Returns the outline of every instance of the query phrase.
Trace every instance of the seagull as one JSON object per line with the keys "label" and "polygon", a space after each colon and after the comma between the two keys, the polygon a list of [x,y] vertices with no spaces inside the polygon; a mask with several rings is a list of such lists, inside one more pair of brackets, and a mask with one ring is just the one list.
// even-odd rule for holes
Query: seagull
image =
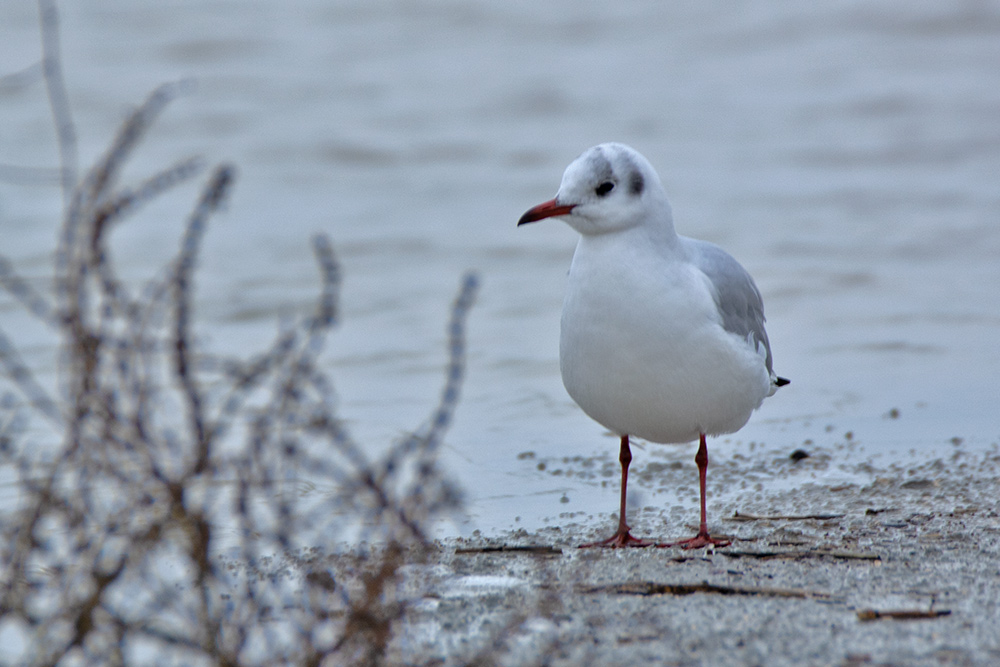
{"label": "seagull", "polygon": [[[732,257],[716,244],[677,235],[671,209],[658,174],[644,156],[622,143],[604,143],[588,149],[566,168],[556,197],[526,211],[517,226],[549,218],[560,218],[581,234],[569,272],[561,319],[560,368],[565,389],[586,414],[620,437],[621,490],[618,529],[610,538],[581,547],[725,547],[731,542],[709,535],[706,513],[706,472],[708,464],[706,436],[733,433],[744,427],[754,410],[789,381],[774,374],[761,296],[750,274]],[[630,436],[656,443],[700,442],[695,459],[699,471],[700,523],[696,537],[661,545],[633,537],[626,522],[626,490],[631,453]]]}

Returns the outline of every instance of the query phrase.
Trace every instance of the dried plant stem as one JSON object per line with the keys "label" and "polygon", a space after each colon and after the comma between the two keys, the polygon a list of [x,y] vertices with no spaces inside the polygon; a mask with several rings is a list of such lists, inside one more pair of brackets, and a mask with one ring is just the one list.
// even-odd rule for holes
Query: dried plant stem
{"label": "dried plant stem", "polygon": [[[59,144],[64,211],[53,270],[54,295],[35,290],[0,256],[0,287],[59,336],[58,395],[48,390],[8,336],[0,331],[0,377],[24,399],[19,405],[0,404],[0,426],[5,442],[17,437],[21,414],[38,415],[51,425],[51,438],[38,449],[23,443],[0,448],[0,460],[18,474],[19,505],[0,512],[0,610],[31,630],[25,664],[40,665],[79,661],[109,665],[143,660],[122,647],[142,645],[172,661],[226,665],[313,664],[377,664],[384,658],[406,606],[393,594],[409,548],[426,549],[429,523],[457,508],[459,495],[436,461],[459,399],[465,368],[465,326],[478,285],[475,275],[466,275],[450,312],[445,386],[425,425],[378,456],[352,437],[338,411],[334,382],[321,359],[329,331],[338,323],[341,269],[329,239],[321,234],[311,240],[321,285],[313,310],[280,333],[263,351],[246,359],[219,358],[199,349],[195,328],[195,285],[200,250],[208,225],[231,194],[236,169],[226,163],[212,170],[182,232],[176,258],[139,290],[118,275],[109,235],[151,201],[204,171],[200,158],[183,159],[132,185],[119,184],[125,166],[156,119],[180,89],[176,84],[158,87],[128,116],[104,155],[79,178],[75,130],[62,77],[54,1],[39,0],[43,39],[43,72]],[[338,556],[329,545],[358,528],[377,537],[381,547],[364,553],[363,565],[336,579],[321,563]],[[303,580],[290,580],[292,570],[309,572]]]}

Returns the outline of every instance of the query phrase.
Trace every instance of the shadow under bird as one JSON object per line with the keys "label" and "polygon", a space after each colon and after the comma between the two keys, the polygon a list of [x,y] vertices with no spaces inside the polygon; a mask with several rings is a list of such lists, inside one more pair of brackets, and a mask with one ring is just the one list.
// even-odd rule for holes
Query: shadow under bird
{"label": "shadow under bird", "polygon": [[657,443],[700,442],[695,459],[699,470],[700,522],[696,537],[654,546],[696,548],[730,544],[709,534],[706,513],[707,436],[732,433],[743,427],[763,400],[789,381],[774,374],[761,296],[750,274],[731,256],[716,244],[677,235],[664,188],[652,165],[636,150],[619,143],[606,143],[588,149],[566,168],[556,197],[525,212],[517,226],[552,217],[560,218],[581,234],[571,265],[561,319],[560,365],[563,382],[569,394],[591,418],[620,436],[621,492],[618,530],[608,539],[581,546],[644,547],[655,543],[633,537],[626,522],[626,498],[631,436]]}

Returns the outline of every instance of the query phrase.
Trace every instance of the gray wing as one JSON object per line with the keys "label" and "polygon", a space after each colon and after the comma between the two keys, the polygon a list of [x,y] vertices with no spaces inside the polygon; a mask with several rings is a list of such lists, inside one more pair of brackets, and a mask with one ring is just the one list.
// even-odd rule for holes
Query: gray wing
{"label": "gray wing", "polygon": [[714,289],[714,298],[721,314],[724,329],[752,342],[759,350],[762,345],[766,355],[766,369],[773,376],[771,349],[764,325],[765,321],[762,298],[750,274],[730,255],[716,244],[687,238],[692,261],[709,279]]}

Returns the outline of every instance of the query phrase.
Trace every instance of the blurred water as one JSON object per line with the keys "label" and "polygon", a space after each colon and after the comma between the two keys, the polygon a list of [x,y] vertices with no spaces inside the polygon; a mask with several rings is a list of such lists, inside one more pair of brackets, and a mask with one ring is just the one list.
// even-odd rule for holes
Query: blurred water
{"label": "blurred water", "polygon": [[[430,411],[443,379],[445,319],[462,270],[478,269],[484,284],[470,322],[468,380],[446,452],[448,467],[467,482],[470,520],[457,530],[539,524],[563,511],[604,512],[614,508],[616,489],[536,470],[537,461],[615,452],[616,444],[573,405],[560,384],[557,361],[559,310],[575,234],[557,222],[515,230],[521,212],[555,193],[564,166],[589,145],[613,139],[631,144],[653,161],[669,189],[679,232],[721,243],[752,272],[765,298],[777,370],[794,383],[769,400],[743,431],[712,451],[722,460],[751,440],[785,452],[801,445],[832,446],[849,430],[867,455],[889,460],[913,450],[931,456],[957,436],[973,451],[1000,441],[1000,353],[1000,1],[879,0],[791,4],[748,0],[670,5],[660,2],[478,2],[458,1],[143,2],[110,0],[62,6],[64,64],[85,165],[102,152],[127,108],[161,82],[190,78],[196,89],[170,107],[132,164],[133,179],[192,153],[237,163],[240,177],[229,210],[210,227],[197,284],[198,331],[208,349],[243,354],[263,348],[281,319],[307,308],[318,284],[307,238],[318,229],[331,234],[345,268],[344,321],[327,355],[349,423],[360,441],[379,445],[416,426]],[[0,163],[52,167],[58,158],[40,76],[37,11],[31,0],[0,3],[0,74],[22,72],[0,85]],[[0,250],[34,281],[47,276],[61,201],[55,188],[0,181]],[[172,253],[196,184],[153,205],[114,233],[116,258],[132,278],[146,277]],[[3,294],[0,322],[44,375],[53,371],[53,343]],[[694,448],[670,450],[687,463]]]}

